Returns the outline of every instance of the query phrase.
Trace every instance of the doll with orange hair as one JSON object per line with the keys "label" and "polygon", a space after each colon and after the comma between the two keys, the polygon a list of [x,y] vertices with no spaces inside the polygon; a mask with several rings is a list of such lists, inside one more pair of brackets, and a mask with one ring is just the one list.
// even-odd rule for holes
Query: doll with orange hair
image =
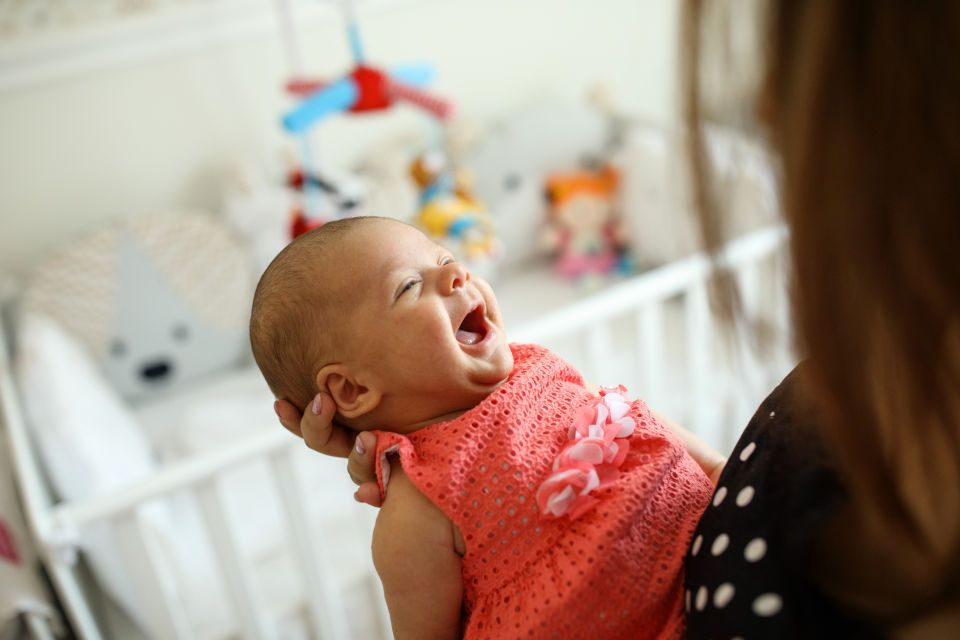
{"label": "doll with orange hair", "polygon": [[608,166],[596,171],[581,171],[551,175],[547,180],[545,194],[549,206],[547,223],[543,238],[545,247],[556,256],[555,269],[562,276],[574,279],[589,275],[611,274],[624,269],[624,249],[626,245],[626,232],[617,215],[615,203],[620,174],[613,168]]}

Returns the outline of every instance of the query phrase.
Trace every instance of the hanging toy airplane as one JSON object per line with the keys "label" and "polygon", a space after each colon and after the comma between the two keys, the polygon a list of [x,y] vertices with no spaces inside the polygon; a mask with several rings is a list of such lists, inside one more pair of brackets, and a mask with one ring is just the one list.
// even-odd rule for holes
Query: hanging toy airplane
{"label": "hanging toy airplane", "polygon": [[286,114],[282,120],[285,129],[294,134],[304,133],[318,121],[332,114],[346,111],[355,112],[377,111],[389,108],[396,101],[406,101],[431,113],[440,120],[449,120],[454,114],[454,104],[421,89],[432,81],[435,74],[432,66],[425,64],[408,65],[394,68],[389,73],[366,64],[357,26],[352,16],[347,14],[348,32],[356,67],[344,78],[331,82],[300,78],[295,78],[287,83],[287,91],[293,94],[306,96],[298,106]]}

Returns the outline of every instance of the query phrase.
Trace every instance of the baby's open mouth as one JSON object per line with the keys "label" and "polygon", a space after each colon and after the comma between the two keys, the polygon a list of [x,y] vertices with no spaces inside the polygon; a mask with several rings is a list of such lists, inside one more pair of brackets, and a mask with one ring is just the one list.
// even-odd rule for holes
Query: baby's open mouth
{"label": "baby's open mouth", "polygon": [[473,345],[479,343],[486,337],[488,329],[484,319],[482,305],[478,305],[469,312],[456,332],[456,338],[459,343],[466,345]]}

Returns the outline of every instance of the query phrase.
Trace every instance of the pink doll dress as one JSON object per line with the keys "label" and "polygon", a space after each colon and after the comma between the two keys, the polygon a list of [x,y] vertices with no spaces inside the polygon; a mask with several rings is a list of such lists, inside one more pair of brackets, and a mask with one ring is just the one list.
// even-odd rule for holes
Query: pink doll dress
{"label": "pink doll dress", "polygon": [[[613,425],[607,455],[595,465],[570,458],[584,441],[571,445],[588,421],[582,416],[603,413],[602,401],[585,388],[580,374],[556,355],[537,345],[511,345],[516,366],[507,381],[477,406],[455,419],[405,435],[378,431],[377,471],[383,493],[387,477],[386,454],[396,452],[410,480],[459,527],[468,549],[461,562],[464,586],[463,638],[683,638],[683,560],[693,532],[714,488],[676,435],[658,423],[642,400],[625,404],[605,424]],[[579,482],[587,476],[601,482]]]}

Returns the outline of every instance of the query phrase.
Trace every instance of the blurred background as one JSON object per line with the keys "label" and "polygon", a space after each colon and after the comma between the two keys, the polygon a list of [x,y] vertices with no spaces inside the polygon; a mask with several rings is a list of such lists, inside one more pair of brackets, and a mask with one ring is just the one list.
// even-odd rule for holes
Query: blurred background
{"label": "blurred background", "polygon": [[[374,510],[355,504],[342,461],[313,454],[277,425],[270,393],[250,358],[246,329],[253,286],[268,261],[295,235],[334,218],[363,214],[386,215],[417,224],[495,284],[511,340],[540,342],[560,353],[597,385],[625,384],[633,394],[727,452],[761,399],[793,365],[774,165],[752,131],[752,3],[738,3],[747,19],[721,24],[726,46],[706,58],[704,85],[710,96],[708,153],[727,206],[726,225],[732,240],[723,259],[742,287],[747,331],[736,334],[716,325],[709,307],[710,262],[699,253],[690,211],[679,66],[681,47],[678,0],[0,0],[0,434],[0,637],[169,638],[388,638],[389,625],[368,551]],[[739,59],[740,76],[725,75],[721,62]]]}
{"label": "blurred background", "polygon": [[[228,163],[253,160],[269,169],[292,143],[278,122],[293,100],[282,90],[298,58],[312,75],[339,78],[353,65],[342,13],[338,4],[313,0],[289,0],[288,11],[295,22],[293,32],[284,29],[284,4],[267,0],[5,0],[0,6],[0,117],[3,233],[0,242],[0,269],[23,274],[43,252],[98,223],[180,207],[219,208],[223,169]],[[471,1],[375,0],[356,4],[368,58],[381,66],[421,60],[436,66],[435,92],[455,101],[464,117],[488,124],[542,101],[582,101],[590,87],[605,84],[624,113],[666,126],[677,121],[675,69],[678,3],[672,0],[579,2],[575,0]],[[318,135],[318,150],[327,166],[347,170],[399,134],[419,133],[424,126],[415,109],[405,108],[358,118],[332,118]]]}

